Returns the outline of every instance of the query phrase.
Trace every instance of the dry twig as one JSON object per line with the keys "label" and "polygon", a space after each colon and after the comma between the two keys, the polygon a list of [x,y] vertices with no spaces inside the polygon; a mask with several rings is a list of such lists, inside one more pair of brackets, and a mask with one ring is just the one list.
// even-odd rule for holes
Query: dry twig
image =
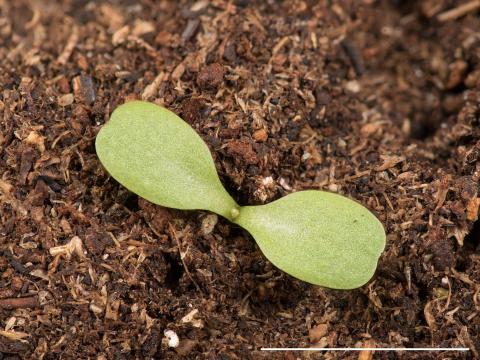
{"label": "dry twig", "polygon": [[4,299],[0,299],[0,309],[6,309],[8,310],[20,308],[34,308],[39,306],[38,296],[34,296],[32,297],[9,298]]}
{"label": "dry twig", "polygon": [[480,8],[480,0],[474,0],[467,3],[461,5],[455,8],[445,11],[441,13],[437,16],[438,21],[443,22],[454,20],[463,16]]}

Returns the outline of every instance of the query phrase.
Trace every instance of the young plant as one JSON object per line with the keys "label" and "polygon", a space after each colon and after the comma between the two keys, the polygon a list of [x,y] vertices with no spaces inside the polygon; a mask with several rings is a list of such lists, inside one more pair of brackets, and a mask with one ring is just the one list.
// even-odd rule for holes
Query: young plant
{"label": "young plant", "polygon": [[106,170],[126,188],[153,203],[172,208],[188,210],[200,209],[214,212],[247,230],[252,235],[267,258],[280,269],[301,280],[326,287],[338,289],[352,289],[365,284],[373,275],[379,257],[385,246],[385,234],[383,226],[371,212],[358,203],[338,194],[313,190],[295,192],[268,204],[257,206],[239,206],[227,192],[220,181],[208,147],[194,130],[176,114],[152,103],[133,101],[120,106],[114,111],[109,121],[100,131],[96,139],[96,151]]}

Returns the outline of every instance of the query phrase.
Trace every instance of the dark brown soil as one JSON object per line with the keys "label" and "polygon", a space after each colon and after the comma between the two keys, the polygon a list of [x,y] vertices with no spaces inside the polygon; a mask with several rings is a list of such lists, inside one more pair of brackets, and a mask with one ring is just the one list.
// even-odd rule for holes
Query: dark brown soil
{"label": "dark brown soil", "polygon": [[[174,1],[0,0],[0,359],[337,359],[453,359],[480,358],[480,225],[478,218],[480,162],[480,19],[477,1],[405,1],[345,0],[317,1],[227,0]],[[296,190],[312,188],[339,192],[359,201],[376,213],[388,232],[387,246],[373,281],[356,291],[335,291],[305,284],[277,270],[264,258],[251,237],[236,226],[200,211],[184,212],[156,207],[124,189],[103,170],[94,150],[94,137],[116,106],[137,97],[163,104],[187,120],[210,146],[223,182],[240,205],[266,203]],[[469,353],[264,353],[260,347],[312,347],[470,347]],[[180,338],[179,348],[169,349],[163,331],[174,330]],[[474,3],[467,11],[461,4]]]}

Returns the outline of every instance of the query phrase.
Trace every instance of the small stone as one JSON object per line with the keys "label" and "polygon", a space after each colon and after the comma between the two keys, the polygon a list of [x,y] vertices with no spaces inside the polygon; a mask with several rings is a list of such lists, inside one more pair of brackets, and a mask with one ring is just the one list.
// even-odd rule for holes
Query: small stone
{"label": "small stone", "polygon": [[167,343],[170,348],[176,348],[178,347],[180,342],[179,339],[178,335],[172,330],[165,330],[164,333],[165,336],[168,341],[168,343]]}
{"label": "small stone", "polygon": [[187,24],[181,36],[181,37],[184,42],[188,41],[194,36],[198,29],[200,24],[200,20],[196,19],[190,19]]}
{"label": "small stone", "polygon": [[349,91],[353,93],[358,93],[361,89],[361,87],[358,81],[354,80],[353,80],[346,83],[345,88]]}
{"label": "small stone", "polygon": [[63,107],[68,106],[72,104],[74,100],[74,98],[73,94],[69,93],[70,94],[66,94],[59,97],[57,101],[59,105]]}
{"label": "small stone", "polygon": [[85,104],[90,105],[94,103],[96,98],[96,94],[93,80],[90,76],[86,75],[79,75],[73,79],[73,88],[76,99],[77,98],[84,102]]}

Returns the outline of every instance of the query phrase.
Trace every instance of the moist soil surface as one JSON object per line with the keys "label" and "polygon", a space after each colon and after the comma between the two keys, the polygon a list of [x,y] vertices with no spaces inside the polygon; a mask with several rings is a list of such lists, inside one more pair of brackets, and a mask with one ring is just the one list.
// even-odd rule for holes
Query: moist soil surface
{"label": "moist soil surface", "polygon": [[[0,359],[416,359],[471,359],[480,357],[480,224],[478,218],[480,162],[480,21],[477,1],[377,1],[373,0],[289,1],[168,1],[0,0]],[[372,281],[353,291],[330,290],[296,280],[268,263],[249,234],[224,219],[202,211],[179,211],[156,206],[127,191],[105,172],[95,153],[94,138],[115,107],[133,99],[144,99],[166,106],[187,121],[209,145],[222,182],[240,205],[263,204],[302,189],[320,189],[344,194],[368,207],[384,223],[388,241]],[[364,351],[360,353],[266,353],[260,347],[314,347],[468,347],[469,352],[420,353]],[[169,347],[164,331],[173,330],[180,339],[178,348]]]}

